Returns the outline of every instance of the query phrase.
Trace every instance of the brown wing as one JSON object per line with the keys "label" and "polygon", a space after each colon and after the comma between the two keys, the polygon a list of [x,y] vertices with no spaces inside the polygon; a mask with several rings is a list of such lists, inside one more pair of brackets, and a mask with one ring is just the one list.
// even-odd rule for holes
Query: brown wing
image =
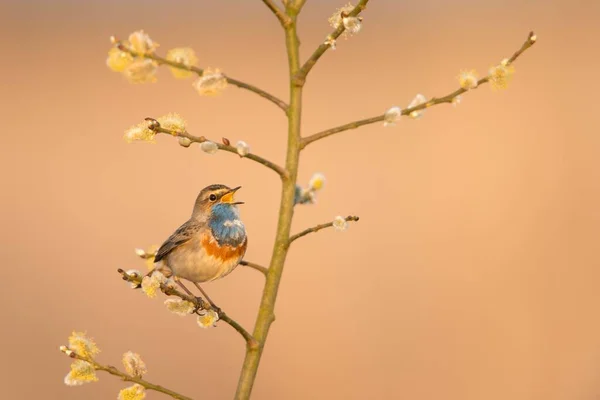
{"label": "brown wing", "polygon": [[191,220],[188,220],[173,233],[162,245],[157,252],[154,262],[159,262],[177,247],[189,241],[200,229],[201,225],[195,221]]}

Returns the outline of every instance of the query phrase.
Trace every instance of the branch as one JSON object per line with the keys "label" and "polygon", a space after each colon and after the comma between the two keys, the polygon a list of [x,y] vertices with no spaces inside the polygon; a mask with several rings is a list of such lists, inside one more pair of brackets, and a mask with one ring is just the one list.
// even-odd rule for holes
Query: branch
{"label": "branch", "polygon": [[[301,143],[301,149],[303,149],[309,144],[320,139],[330,136],[337,133],[352,129],[355,129],[362,126],[382,121],[384,120],[384,115],[380,115],[378,116],[352,122],[320,132],[314,134],[307,137],[302,138]],[[404,110],[401,114],[404,115]]]}
{"label": "branch", "polygon": [[[313,134],[302,139],[301,146],[302,149],[312,142],[325,138],[334,134],[374,123],[383,121],[385,114],[373,117],[356,121]],[[447,103],[452,103],[453,99],[467,91],[467,89],[459,88],[453,92],[442,97],[435,97],[424,103],[402,110],[401,115],[408,115],[415,111],[421,110],[438,104]],[[528,37],[519,49],[508,59],[507,66],[512,64],[521,54],[535,44],[537,38],[533,32],[530,32]],[[478,80],[477,88],[481,85],[489,82],[489,77],[487,76]]]}
{"label": "branch", "polygon": [[[294,76],[293,81],[298,85],[303,85],[308,74],[322,55],[329,49],[330,45],[329,43],[322,43]],[[360,0],[355,8],[347,14],[349,17],[357,17],[366,7],[369,0]],[[340,24],[328,37],[334,40],[338,38],[345,30],[343,23]]]}
{"label": "branch", "polygon": [[[200,310],[209,309],[211,306],[206,304],[199,298],[185,294],[174,288],[166,284],[161,284],[160,288],[163,293],[168,296],[176,296],[182,299],[193,303],[196,309],[194,312],[198,314]],[[231,326],[242,335],[247,344],[248,348],[255,348],[258,344],[254,337],[249,333],[239,324],[221,310],[218,310],[219,319],[222,320]],[[129,282],[134,283],[141,287],[142,277],[134,275],[130,275],[122,269],[116,270],[122,275],[122,279]]]}
{"label": "branch", "polygon": [[[302,87],[293,84],[292,78],[300,68],[299,55],[299,43],[295,22],[285,28],[285,39],[290,81],[286,161],[285,168],[289,174],[289,178],[282,181],[281,196],[276,233],[269,269],[253,331],[253,336],[259,344],[255,349],[248,348],[246,353],[241,371],[235,396],[235,400],[249,400],[256,377],[265,344],[272,324],[275,319],[274,310],[288,250],[287,242],[288,242],[293,215],[300,150],[302,102]],[[297,14],[291,9],[289,0],[287,4],[287,12],[295,19]]]}
{"label": "branch", "polygon": [[307,0],[297,0],[296,7],[296,8],[299,13],[302,9],[306,1]]}
{"label": "branch", "polygon": [[[185,137],[191,141],[189,142],[202,143],[210,140],[202,136],[195,136],[190,134],[186,131],[182,132],[161,127],[158,121],[152,118],[147,118],[145,119],[152,122],[148,128],[157,133],[163,133],[178,137]],[[257,155],[249,153],[240,158],[247,158],[265,166],[266,167],[276,172],[282,179],[286,179],[288,175],[287,171],[278,165]],[[213,142],[222,150],[239,155],[236,148],[230,145],[222,144],[217,142]]]}
{"label": "branch", "polygon": [[87,362],[92,365],[95,370],[104,371],[112,375],[120,377],[123,381],[135,383],[142,386],[147,389],[163,393],[172,397],[173,398],[181,400],[192,400],[192,398],[186,396],[173,391],[162,386],[151,383],[137,376],[131,376],[117,369],[116,367],[108,365],[103,365],[90,358],[79,355],[76,352],[65,347],[61,347],[61,350],[70,357]]}
{"label": "branch", "polygon": [[268,272],[268,268],[265,267],[254,263],[243,260],[238,264],[241,265],[246,266],[256,270],[260,272],[264,275],[266,276]]}
{"label": "branch", "polygon": [[292,21],[290,17],[284,12],[271,0],[262,0],[265,5],[269,8],[278,19],[283,27],[285,28],[290,25]]}
{"label": "branch", "polygon": [[[116,46],[122,51],[130,54],[134,57],[139,57],[153,60],[160,65],[165,65],[182,70],[195,72],[198,76],[202,76],[204,69],[187,65],[173,61],[168,60],[155,54],[145,54],[136,52],[126,47],[123,43],[119,42]],[[229,83],[240,88],[248,90],[268,100],[273,103],[281,109],[287,114],[288,110],[288,105],[283,101],[271,94],[255,86],[243,82],[225,75],[224,76]]]}
{"label": "branch", "polygon": [[288,15],[298,15],[302,9],[306,1],[307,0],[282,0],[282,2],[287,11]]}
{"label": "branch", "polygon": [[[289,238],[288,245],[292,243],[293,241],[311,233],[317,232],[320,230],[333,226],[333,222],[328,222],[330,223],[326,223],[315,226],[311,228],[306,229],[294,235]],[[344,219],[348,222],[354,222],[359,221],[359,217],[357,216],[349,216]]]}

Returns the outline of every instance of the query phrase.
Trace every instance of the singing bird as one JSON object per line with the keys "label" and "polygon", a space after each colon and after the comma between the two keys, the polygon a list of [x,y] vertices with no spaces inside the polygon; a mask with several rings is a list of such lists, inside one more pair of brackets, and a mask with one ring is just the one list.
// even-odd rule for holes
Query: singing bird
{"label": "singing bird", "polygon": [[233,271],[242,259],[246,251],[248,241],[244,224],[240,218],[238,206],[244,202],[234,201],[234,195],[241,187],[230,188],[220,184],[206,186],[198,195],[192,213],[191,218],[178,228],[162,245],[157,252],[155,259],[155,264],[161,262],[171,272],[174,279],[188,294],[193,295],[181,282],[179,278],[193,282],[212,306],[218,309],[200,286],[199,283],[212,281],[224,277]]}

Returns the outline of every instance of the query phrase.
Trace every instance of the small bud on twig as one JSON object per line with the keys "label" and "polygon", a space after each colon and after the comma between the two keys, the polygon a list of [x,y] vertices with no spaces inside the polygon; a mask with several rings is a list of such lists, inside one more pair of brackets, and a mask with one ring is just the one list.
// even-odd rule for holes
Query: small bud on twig
{"label": "small bud on twig", "polygon": [[63,345],[59,347],[59,350],[63,353],[72,358],[75,358],[76,354],[75,352],[71,350],[66,346]]}
{"label": "small bud on twig", "polygon": [[211,141],[205,141],[201,143],[201,149],[208,154],[215,154],[218,150],[218,145],[215,143]]}
{"label": "small bud on twig", "polygon": [[462,97],[460,95],[456,95],[458,96],[453,97],[451,101],[451,104],[455,107],[461,103]]}
{"label": "small bud on twig", "polygon": [[533,43],[536,42],[537,38],[537,35],[532,31],[529,36],[529,41]]}
{"label": "small bud on twig", "polygon": [[137,248],[134,250],[137,256],[142,257],[142,258],[146,256],[146,254],[145,250],[144,250],[140,248]]}
{"label": "small bud on twig", "polygon": [[181,136],[181,138],[180,136],[178,142],[182,147],[186,147],[186,148],[190,146],[192,142],[189,138]]}
{"label": "small bud on twig", "polygon": [[327,36],[326,40],[324,41],[324,45],[326,45],[330,46],[331,49],[334,50],[336,49],[336,40],[332,37],[331,36]]}
{"label": "small bud on twig", "polygon": [[246,142],[242,141],[238,141],[236,145],[236,150],[240,157],[244,157],[250,153],[250,148],[248,144]]}
{"label": "small bud on twig", "polygon": [[160,123],[155,119],[150,117],[146,117],[144,121],[148,121],[148,128],[152,130],[155,130],[159,128],[160,127]]}
{"label": "small bud on twig", "polygon": [[471,70],[467,71],[461,71],[458,77],[459,84],[462,89],[468,90],[476,88],[478,85],[478,78],[475,70]]}
{"label": "small bud on twig", "polygon": [[335,230],[339,231],[343,231],[347,229],[348,228],[348,224],[347,219],[341,216],[336,216],[333,221],[333,226]]}
{"label": "small bud on twig", "polygon": [[402,114],[402,111],[400,107],[396,106],[390,108],[385,112],[384,117],[384,122],[383,126],[385,127],[390,126],[395,126],[397,121],[398,121]]}

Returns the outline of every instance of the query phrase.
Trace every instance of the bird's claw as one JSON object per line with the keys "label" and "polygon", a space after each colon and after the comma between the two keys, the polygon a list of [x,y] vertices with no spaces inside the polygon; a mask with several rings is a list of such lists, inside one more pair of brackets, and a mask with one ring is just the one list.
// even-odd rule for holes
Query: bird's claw
{"label": "bird's claw", "polygon": [[223,314],[224,314],[222,310],[218,307],[215,305],[205,301],[204,298],[200,297],[195,297],[197,305],[197,308],[193,311],[196,312],[200,310],[212,310],[217,313],[220,318]]}
{"label": "bird's claw", "polygon": [[197,305],[198,303],[198,308],[203,310],[207,310],[211,308],[211,305],[205,301],[202,297],[196,297]]}

